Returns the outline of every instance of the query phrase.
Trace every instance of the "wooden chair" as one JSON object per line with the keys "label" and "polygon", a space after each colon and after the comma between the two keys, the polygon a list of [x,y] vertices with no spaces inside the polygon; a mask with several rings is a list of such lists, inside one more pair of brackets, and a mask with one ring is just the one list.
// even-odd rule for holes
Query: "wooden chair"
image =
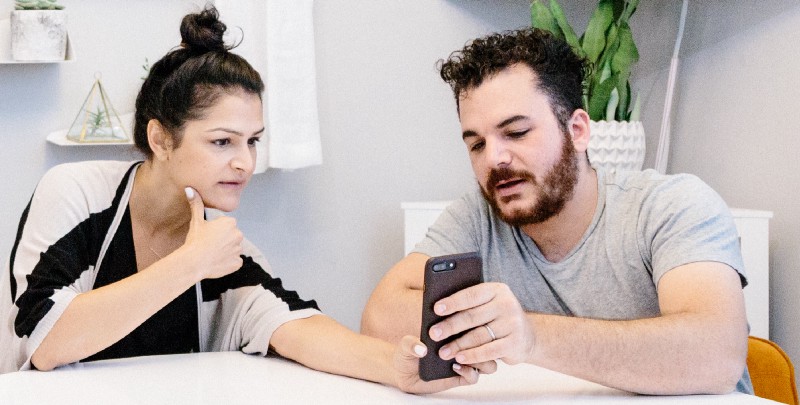
{"label": "wooden chair", "polygon": [[793,365],[790,359],[782,349],[774,342],[761,338],[750,336],[748,342],[747,366],[749,371],[755,395],[787,404],[798,405],[798,396]]}

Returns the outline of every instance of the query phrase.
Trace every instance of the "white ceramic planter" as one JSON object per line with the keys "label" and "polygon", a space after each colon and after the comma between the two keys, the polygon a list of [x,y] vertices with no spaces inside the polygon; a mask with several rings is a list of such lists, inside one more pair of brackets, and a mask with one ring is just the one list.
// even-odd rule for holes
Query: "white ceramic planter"
{"label": "white ceramic planter", "polygon": [[56,61],[65,59],[67,42],[67,16],[65,10],[13,10],[11,14],[11,45],[12,59],[20,61]]}
{"label": "white ceramic planter", "polygon": [[640,121],[629,122],[625,121],[590,121],[590,128],[591,132],[588,150],[588,156],[592,167],[602,167],[610,171],[635,170],[642,170],[645,154],[645,136],[643,126]]}

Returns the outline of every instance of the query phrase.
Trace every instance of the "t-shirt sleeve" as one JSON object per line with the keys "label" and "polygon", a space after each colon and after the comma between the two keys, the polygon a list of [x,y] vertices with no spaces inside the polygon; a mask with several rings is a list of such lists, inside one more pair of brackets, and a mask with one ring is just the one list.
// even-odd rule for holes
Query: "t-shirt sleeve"
{"label": "t-shirt sleeve", "polygon": [[413,252],[421,253],[431,257],[452,254],[478,251],[480,246],[479,223],[482,206],[474,194],[467,194],[449,205],[428,230],[424,239],[415,245]]}
{"label": "t-shirt sleeve", "polygon": [[649,251],[652,258],[653,279],[656,284],[665,273],[679,266],[695,262],[718,262],[726,264],[738,272],[743,288],[747,283],[746,276],[741,255],[738,235],[733,218],[727,205],[715,191],[694,175],[678,175],[672,177],[656,188],[647,197],[641,213],[640,222],[644,229],[640,242],[640,248]]}

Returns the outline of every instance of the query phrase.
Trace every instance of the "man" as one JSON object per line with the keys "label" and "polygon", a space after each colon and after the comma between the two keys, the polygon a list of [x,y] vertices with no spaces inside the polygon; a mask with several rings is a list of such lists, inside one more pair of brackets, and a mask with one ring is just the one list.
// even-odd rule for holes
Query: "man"
{"label": "man", "polygon": [[567,45],[544,31],[529,29],[476,39],[441,65],[441,75],[455,92],[463,138],[480,188],[452,204],[429,230],[426,239],[387,273],[369,300],[362,319],[362,332],[392,341],[420,331],[424,263],[428,257],[478,250],[484,261],[484,284],[466,289],[436,303],[433,310],[448,317],[425,332],[438,341],[466,330],[463,336],[439,350],[440,357],[467,364],[499,359],[511,364],[527,362],[620,389],[647,394],[725,393],[735,390],[753,393],[745,367],[748,331],[742,289],[746,283],[735,227],[727,206],[717,194],[693,175],[664,176],[653,171],[612,173],[590,167],[586,151],[590,135],[588,114],[581,108],[582,83],[586,65]]}

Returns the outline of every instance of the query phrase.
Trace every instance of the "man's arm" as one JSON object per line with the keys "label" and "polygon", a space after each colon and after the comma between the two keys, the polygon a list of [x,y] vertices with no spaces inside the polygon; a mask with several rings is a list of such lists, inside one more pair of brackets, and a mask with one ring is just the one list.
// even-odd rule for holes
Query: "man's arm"
{"label": "man's arm", "polygon": [[361,326],[361,333],[397,344],[404,335],[420,336],[421,315],[422,307],[422,293],[424,282],[424,266],[429,257],[419,253],[411,253],[390,269],[380,282],[369,299],[362,315]]}
{"label": "man's arm", "polygon": [[714,262],[701,262],[680,266],[668,272],[661,278],[658,288],[661,317],[626,321],[609,321],[530,313],[525,313],[506,285],[489,283],[467,289],[437,303],[435,309],[440,315],[455,314],[431,328],[431,334],[436,340],[488,323],[498,339],[492,341],[485,328],[474,329],[439,351],[443,358],[454,358],[462,364],[498,359],[511,363],[528,362],[612,387],[639,393],[656,394],[728,393],[734,389],[744,370],[747,350],[747,328],[743,296],[738,274],[726,265]]}

